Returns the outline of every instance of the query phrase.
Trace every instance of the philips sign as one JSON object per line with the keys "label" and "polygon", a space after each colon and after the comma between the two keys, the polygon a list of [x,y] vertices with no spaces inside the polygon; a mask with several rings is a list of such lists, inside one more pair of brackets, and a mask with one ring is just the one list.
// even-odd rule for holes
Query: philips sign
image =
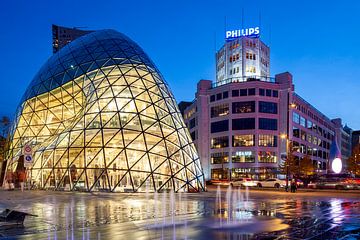
{"label": "philips sign", "polygon": [[260,31],[259,27],[254,27],[256,28],[237,29],[239,30],[226,31],[226,39],[229,39],[236,38],[244,36],[253,37],[259,37]]}

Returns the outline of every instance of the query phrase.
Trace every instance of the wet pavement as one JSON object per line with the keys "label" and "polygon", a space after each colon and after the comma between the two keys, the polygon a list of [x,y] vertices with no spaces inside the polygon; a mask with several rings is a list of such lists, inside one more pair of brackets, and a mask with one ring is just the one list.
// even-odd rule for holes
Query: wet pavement
{"label": "wet pavement", "polygon": [[360,239],[360,193],[334,192],[308,192],[288,193],[281,191],[261,191],[253,190],[247,191],[243,189],[209,188],[208,192],[199,194],[193,193],[188,194],[158,193],[138,193],[134,194],[122,193],[75,193],[44,191],[26,191],[22,193],[18,191],[9,192],[0,190],[0,210],[7,208],[15,209],[37,215],[37,217],[27,217],[23,227],[11,228],[0,227],[0,239],[140,239],[238,239]]}

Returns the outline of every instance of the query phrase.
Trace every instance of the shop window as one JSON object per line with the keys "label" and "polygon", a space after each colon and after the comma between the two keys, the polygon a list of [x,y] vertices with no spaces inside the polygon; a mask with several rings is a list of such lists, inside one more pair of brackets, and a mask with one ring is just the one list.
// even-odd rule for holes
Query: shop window
{"label": "shop window", "polygon": [[263,163],[276,163],[277,161],[277,157],[275,153],[276,152],[263,151],[259,151],[258,158],[258,162]]}
{"label": "shop window", "polygon": [[229,159],[228,152],[218,152],[216,153],[211,153],[211,163],[213,164],[217,164],[228,163],[229,161]]}
{"label": "shop window", "polygon": [[232,153],[232,162],[235,163],[254,163],[255,161],[255,155],[253,151],[237,151]]}

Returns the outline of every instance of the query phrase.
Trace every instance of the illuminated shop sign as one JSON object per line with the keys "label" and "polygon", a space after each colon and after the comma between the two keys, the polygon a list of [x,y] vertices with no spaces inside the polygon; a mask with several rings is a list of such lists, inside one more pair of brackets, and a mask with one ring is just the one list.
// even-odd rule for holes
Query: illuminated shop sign
{"label": "illuminated shop sign", "polygon": [[252,156],[253,155],[252,151],[237,151],[236,153],[235,151],[235,156],[241,156],[239,157],[244,156]]}
{"label": "illuminated shop sign", "polygon": [[243,36],[254,37],[259,37],[260,32],[260,28],[258,27],[253,27],[255,28],[250,28],[234,30],[226,31],[226,39],[229,40],[234,38],[238,38]]}

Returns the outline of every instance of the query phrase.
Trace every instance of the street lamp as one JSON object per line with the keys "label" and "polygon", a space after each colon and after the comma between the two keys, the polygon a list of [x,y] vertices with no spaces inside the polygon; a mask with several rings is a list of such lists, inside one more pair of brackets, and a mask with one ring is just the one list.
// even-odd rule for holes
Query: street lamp
{"label": "street lamp", "polygon": [[288,191],[289,183],[288,185],[289,181],[289,166],[288,145],[289,145],[288,142],[289,141],[288,136],[287,134],[281,134],[280,137],[281,139],[286,140],[286,185],[285,190]]}

